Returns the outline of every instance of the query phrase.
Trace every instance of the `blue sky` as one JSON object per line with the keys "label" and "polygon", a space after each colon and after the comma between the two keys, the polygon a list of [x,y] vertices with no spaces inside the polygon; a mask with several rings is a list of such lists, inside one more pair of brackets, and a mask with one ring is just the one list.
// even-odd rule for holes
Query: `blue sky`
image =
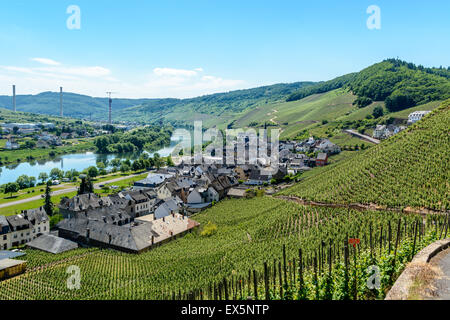
{"label": "blue sky", "polygon": [[[2,1],[0,5],[0,94],[11,94],[11,84],[16,83],[18,94],[33,94],[44,91],[57,91],[60,84],[67,91],[99,96],[110,90],[118,92],[115,96],[128,97],[188,97],[282,82],[327,80],[340,75],[359,70],[385,58],[395,57],[426,66],[450,66],[450,0],[423,1],[403,0],[279,1],[243,1],[226,0],[152,1],[122,0],[16,1]],[[81,30],[69,30],[65,24],[69,16],[66,12],[68,5],[77,5],[81,11]],[[365,10],[371,5],[377,5],[381,11],[381,30],[369,30],[365,24],[370,15]]]}

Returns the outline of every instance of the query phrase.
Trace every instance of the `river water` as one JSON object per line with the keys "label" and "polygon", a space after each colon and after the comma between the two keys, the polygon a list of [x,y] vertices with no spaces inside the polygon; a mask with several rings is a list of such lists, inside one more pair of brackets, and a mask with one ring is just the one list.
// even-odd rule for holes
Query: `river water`
{"label": "river water", "polygon": [[[139,154],[122,154],[118,155],[110,154],[98,154],[91,152],[85,152],[87,153],[68,154],[57,157],[50,160],[45,160],[30,162],[22,162],[18,164],[14,164],[1,167],[0,178],[0,185],[3,184],[16,181],[20,175],[34,176],[38,182],[39,173],[46,172],[48,175],[53,168],[57,168],[66,171],[74,169],[80,172],[85,169],[91,166],[96,166],[96,162],[103,162],[111,160],[118,157],[122,159],[128,158],[132,160],[139,158]],[[172,151],[179,140],[172,138],[170,146],[162,148],[156,152],[162,157],[168,156]],[[155,153],[149,153],[150,157]]]}

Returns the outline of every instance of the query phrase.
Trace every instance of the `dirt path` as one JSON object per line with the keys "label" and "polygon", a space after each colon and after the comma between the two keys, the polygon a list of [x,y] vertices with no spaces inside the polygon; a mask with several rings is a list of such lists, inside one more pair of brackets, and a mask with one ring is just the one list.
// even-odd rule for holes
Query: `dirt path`
{"label": "dirt path", "polygon": [[357,137],[363,140],[365,140],[375,144],[379,144],[380,142],[380,140],[376,139],[366,135],[360,133],[356,131],[349,129],[351,130],[344,130],[344,132],[345,132],[352,135]]}

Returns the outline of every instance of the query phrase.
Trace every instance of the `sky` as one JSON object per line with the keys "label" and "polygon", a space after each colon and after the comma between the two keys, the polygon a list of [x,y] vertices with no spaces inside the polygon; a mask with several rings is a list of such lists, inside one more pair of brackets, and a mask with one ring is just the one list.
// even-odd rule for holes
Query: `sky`
{"label": "sky", "polygon": [[[429,67],[450,65],[450,0],[421,1],[413,0],[325,0],[309,1],[198,0],[180,1],[96,0],[57,0],[15,0],[0,2],[0,95],[11,95],[11,85],[16,84],[17,94],[35,94],[46,91],[58,91],[61,85],[65,91],[100,97],[106,96],[106,91],[114,91],[114,97],[142,98],[189,97],[283,82],[308,81],[325,81],[344,74],[360,70],[384,59],[398,57],[404,60]],[[379,19],[373,10],[366,12],[371,5],[379,8]]]}

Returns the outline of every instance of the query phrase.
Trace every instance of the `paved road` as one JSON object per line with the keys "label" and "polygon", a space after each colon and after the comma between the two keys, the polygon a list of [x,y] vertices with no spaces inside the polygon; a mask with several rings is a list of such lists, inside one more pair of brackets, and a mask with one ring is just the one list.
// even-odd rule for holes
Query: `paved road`
{"label": "paved road", "polygon": [[450,300],[450,247],[432,258],[430,262],[432,266],[438,267],[443,274],[439,278],[435,279],[435,283],[437,294],[437,299],[444,300]]}
{"label": "paved road", "polygon": [[[28,198],[10,202],[0,204],[0,208],[2,208],[16,205],[21,204],[28,202],[37,200],[42,199],[42,195],[38,195],[36,196],[30,197]],[[110,180],[97,183],[94,184],[94,188],[99,189],[101,184],[104,184],[116,182],[130,178],[140,175],[141,174],[133,174],[133,175],[115,178]],[[77,191],[77,187],[71,187],[63,189],[57,190],[56,190],[51,193],[52,196],[59,195],[72,192]]]}
{"label": "paved road", "polygon": [[365,135],[353,130],[349,129],[347,130],[345,130],[343,131],[352,135],[356,136],[361,139],[366,140],[375,144],[379,144],[380,142],[380,140],[373,138],[369,136]]}

